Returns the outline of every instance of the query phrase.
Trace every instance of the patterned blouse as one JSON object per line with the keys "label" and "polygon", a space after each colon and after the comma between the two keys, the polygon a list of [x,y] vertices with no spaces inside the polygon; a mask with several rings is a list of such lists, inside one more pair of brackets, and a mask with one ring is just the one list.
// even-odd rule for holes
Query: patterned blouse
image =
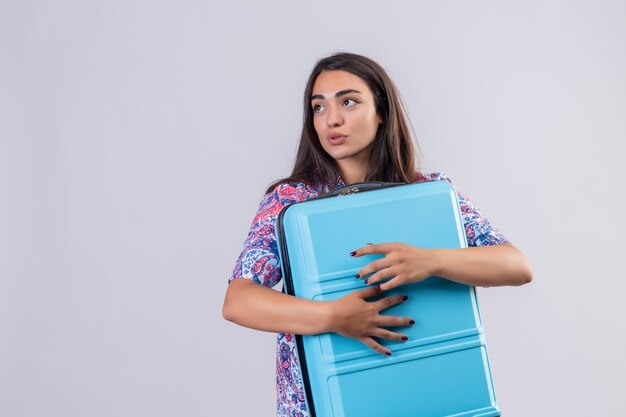
{"label": "patterned blouse", "polygon": [[[278,255],[277,242],[274,228],[276,219],[282,208],[293,203],[304,201],[322,194],[326,190],[320,185],[312,186],[302,183],[282,183],[271,192],[265,195],[254,218],[242,251],[236,262],[230,280],[237,278],[251,279],[264,286],[273,287],[281,281],[282,275]],[[280,333],[277,337],[276,376],[277,392],[278,417],[309,417],[300,372],[294,334]],[[457,191],[468,244],[470,246],[496,245],[507,241],[504,235],[492,227],[490,223],[470,201],[466,196]],[[443,173],[435,173],[427,174],[415,173],[414,182],[439,181],[447,181],[453,185],[452,181]],[[339,186],[344,185],[340,178]]]}

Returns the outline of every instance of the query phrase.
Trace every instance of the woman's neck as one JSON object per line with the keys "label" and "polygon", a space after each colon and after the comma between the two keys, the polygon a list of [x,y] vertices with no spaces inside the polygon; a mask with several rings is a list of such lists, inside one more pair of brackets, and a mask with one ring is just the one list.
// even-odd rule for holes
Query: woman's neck
{"label": "woman's neck", "polygon": [[338,170],[343,181],[346,185],[355,183],[364,182],[367,174],[368,168],[367,164],[362,163],[361,161],[356,161],[348,159],[337,161]]}

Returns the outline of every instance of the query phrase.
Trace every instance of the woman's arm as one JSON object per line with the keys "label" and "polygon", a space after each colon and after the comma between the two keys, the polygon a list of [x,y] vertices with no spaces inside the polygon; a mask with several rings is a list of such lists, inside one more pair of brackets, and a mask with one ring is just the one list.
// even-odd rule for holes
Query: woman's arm
{"label": "woman's arm", "polygon": [[523,253],[511,243],[503,243],[498,245],[471,247],[460,249],[437,249],[438,261],[434,274],[453,281],[469,285],[486,287],[495,286],[517,286],[529,283],[533,280],[532,268]]}
{"label": "woman's arm", "polygon": [[309,335],[328,332],[330,319],[328,310],[323,303],[295,297],[282,293],[248,279],[232,279],[229,285],[226,294],[222,312],[225,319],[250,328],[277,333],[282,332]]}
{"label": "woman's arm", "polygon": [[296,297],[279,292],[247,279],[239,278],[231,281],[228,287],[223,308],[223,315],[225,319],[247,327],[266,331],[291,333],[305,335],[333,332],[359,340],[379,353],[390,355],[390,351],[375,341],[374,337],[406,342],[406,335],[390,331],[382,327],[397,326],[411,326],[414,322],[409,318],[381,315],[380,312],[390,307],[406,301],[406,296],[397,296],[387,297],[377,301],[369,302],[366,299],[379,295],[381,290],[376,286],[355,291],[335,301],[320,302]]}
{"label": "woman's arm", "polygon": [[374,274],[366,279],[368,284],[376,284],[390,278],[390,280],[379,285],[382,290],[388,290],[407,283],[421,281],[431,276],[437,276],[467,285],[488,287],[493,286],[520,285],[532,282],[532,270],[525,256],[512,243],[503,243],[498,245],[462,248],[463,249],[426,249],[400,243],[382,244],[368,245],[355,251],[355,256],[361,256],[369,254],[385,254],[384,258],[370,263],[359,272],[359,277],[365,277],[370,274]]}

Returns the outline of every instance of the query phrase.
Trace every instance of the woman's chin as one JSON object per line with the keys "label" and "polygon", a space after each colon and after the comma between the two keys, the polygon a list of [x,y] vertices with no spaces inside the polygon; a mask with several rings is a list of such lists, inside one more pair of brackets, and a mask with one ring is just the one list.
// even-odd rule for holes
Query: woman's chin
{"label": "woman's chin", "polygon": [[325,152],[335,160],[339,160],[345,158],[345,152],[342,152],[336,149],[326,149]]}
{"label": "woman's chin", "polygon": [[351,156],[344,153],[336,153],[334,154],[330,154],[331,157],[336,161],[341,161],[346,159],[350,157]]}

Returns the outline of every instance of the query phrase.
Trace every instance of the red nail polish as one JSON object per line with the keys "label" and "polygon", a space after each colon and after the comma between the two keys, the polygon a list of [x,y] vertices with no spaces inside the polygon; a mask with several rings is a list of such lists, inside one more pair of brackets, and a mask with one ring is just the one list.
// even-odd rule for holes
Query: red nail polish
{"label": "red nail polish", "polygon": [[402,295],[402,300],[405,301],[408,299],[408,296],[404,295],[403,297]]}
{"label": "red nail polish", "polygon": [[368,284],[368,279],[365,279],[364,282],[366,284]]}
{"label": "red nail polish", "polygon": [[358,279],[360,279],[360,275],[358,272],[356,275],[357,280]]}
{"label": "red nail polish", "polygon": [[409,340],[408,339],[408,337],[406,336],[402,336],[402,340],[405,341]]}
{"label": "red nail polish", "polygon": [[415,323],[415,321],[411,319],[409,322],[410,325],[414,325]]}
{"label": "red nail polish", "polygon": [[352,251],[351,253],[350,251],[350,256],[354,257],[356,255],[356,251]]}
{"label": "red nail polish", "polygon": [[389,351],[388,351],[384,353],[386,354],[384,355],[390,356],[393,354]]}

